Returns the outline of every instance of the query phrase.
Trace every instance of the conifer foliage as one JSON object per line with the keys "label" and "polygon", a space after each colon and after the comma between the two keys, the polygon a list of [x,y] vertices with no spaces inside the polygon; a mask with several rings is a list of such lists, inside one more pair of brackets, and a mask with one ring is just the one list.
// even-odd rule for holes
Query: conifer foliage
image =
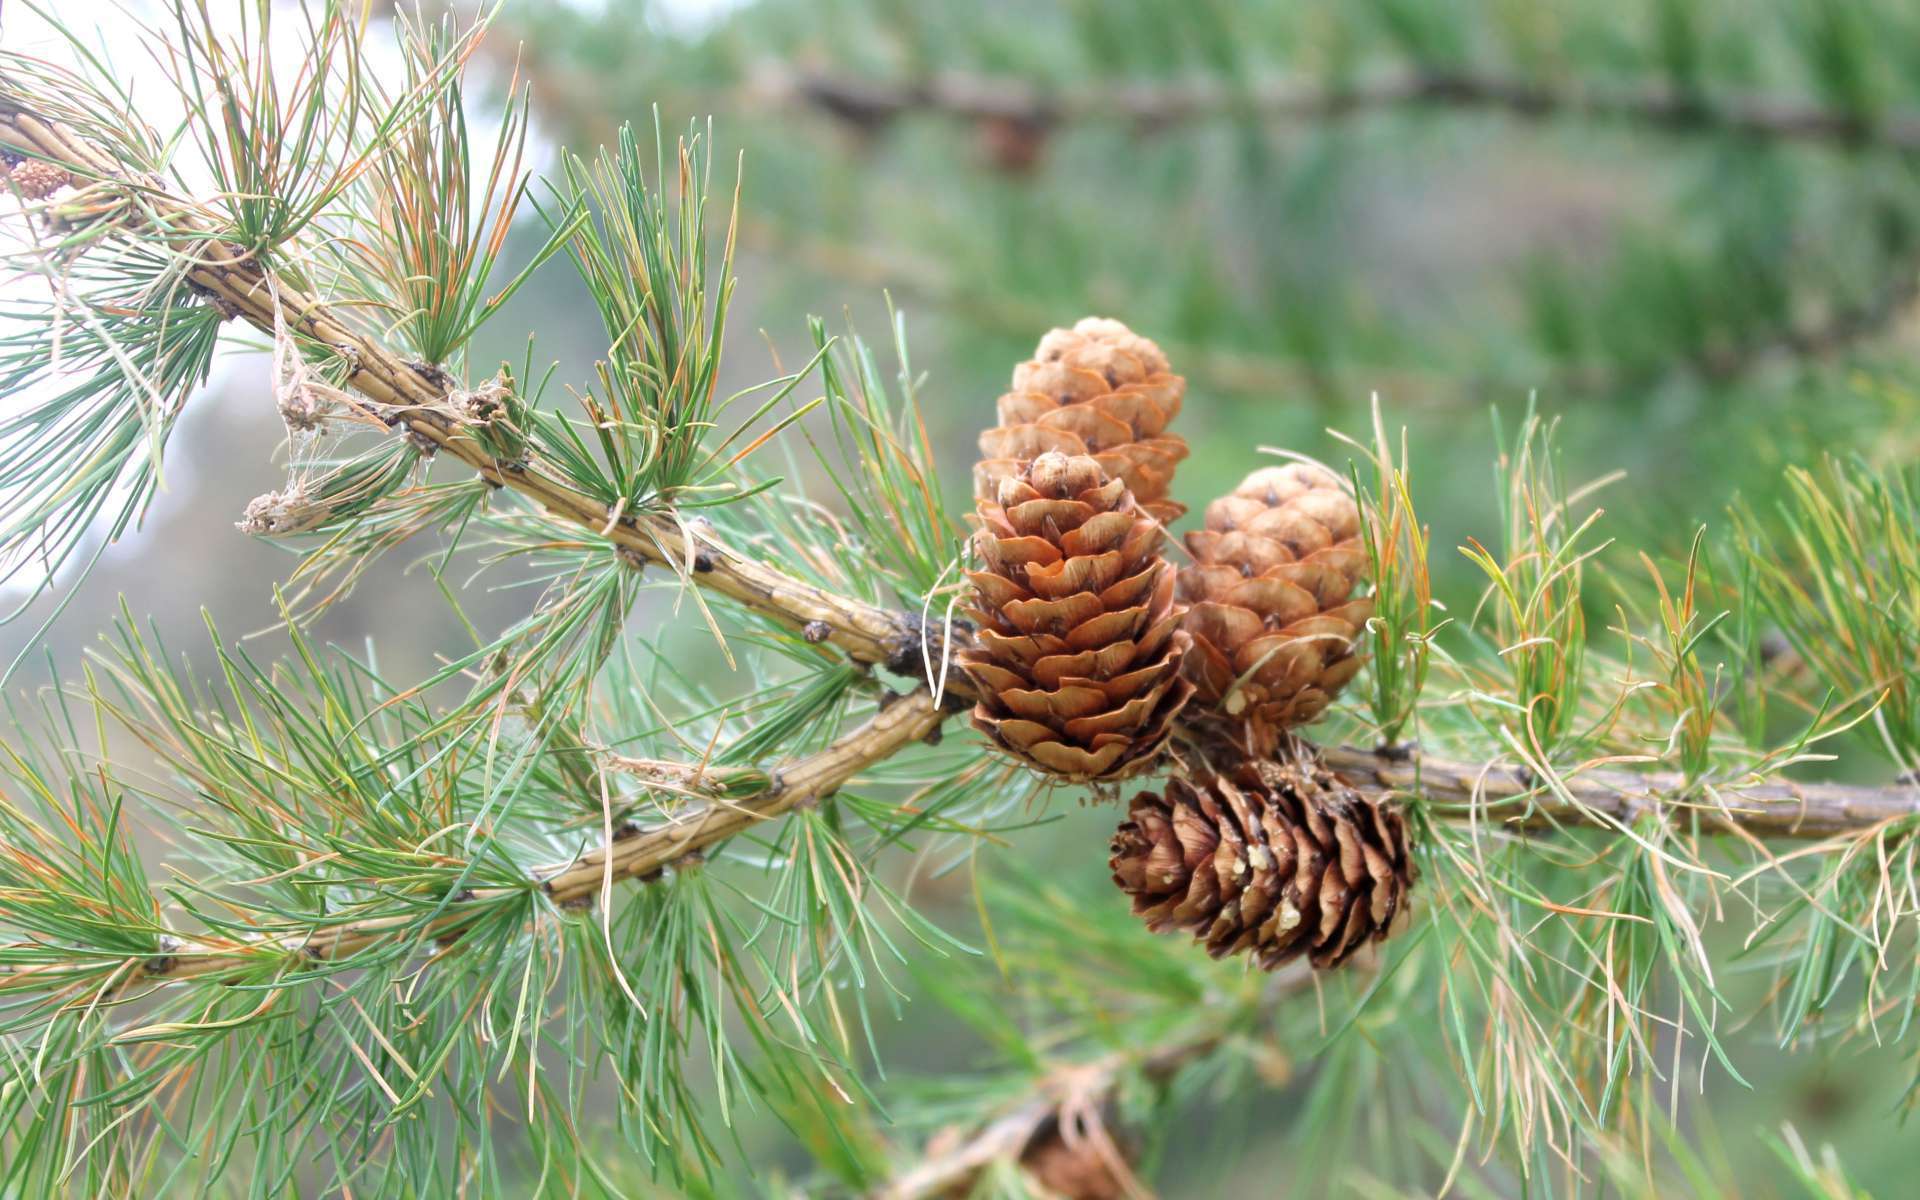
{"label": "conifer foliage", "polygon": [[[0,306],[0,555],[30,591],[66,588],[98,542],[133,530],[160,484],[170,438],[223,350],[265,349],[287,484],[217,523],[294,549],[270,640],[170,646],[129,607],[52,689],[13,701],[0,755],[0,1195],[1116,1195],[1191,1194],[1195,1128],[1228,1167],[1278,1140],[1297,1187],[1576,1193],[1714,1181],[1675,1087],[1741,1087],[1750,1031],[1840,1063],[1867,1034],[1912,1059],[1920,816],[1911,664],[1920,660],[1920,484],[1910,466],[1864,456],[1793,468],[1778,508],[1740,507],[1728,530],[1622,556],[1542,415],[1496,424],[1494,524],[1460,547],[1472,594],[1438,598],[1413,483],[1431,468],[1380,413],[1339,472],[1287,451],[1229,492],[1174,471],[1189,449],[1173,422],[1203,407],[1157,344],[1107,316],[1048,331],[1002,398],[941,393],[982,429],[971,520],[944,488],[902,317],[881,347],[795,317],[809,353],[736,393],[722,388],[741,223],[711,129],[635,131],[532,177],[530,94],[476,83],[486,22],[370,17],[359,5],[174,2],[140,38],[174,83],[180,126],[156,130],[73,12],[28,6],[66,41],[58,55],[0,48],[0,151],[10,291]],[[419,601],[447,604],[470,643],[418,678],[391,678],[374,650],[329,646],[313,624],[403,546],[429,564]],[[535,348],[515,363],[477,362],[476,338],[537,273],[577,286],[599,361],[563,385]],[[929,1080],[885,1069],[890,1032],[962,1026],[992,1051]],[[1233,1140],[1233,1120],[1264,1088],[1300,1089],[1294,1125]],[[1765,112],[1704,103],[1645,111],[1761,137]],[[1836,1192],[1845,1182],[1787,1126],[1767,1141],[1796,1175]],[[464,607],[483,574],[522,603],[497,629]],[[1822,7],[1829,63],[1858,52],[1848,17]],[[1898,138],[1859,97],[1853,141]],[[1390,5],[1412,43],[1433,45],[1419,6]],[[1057,833],[1046,868],[1020,867],[1018,847]],[[1183,557],[1167,532],[1201,502]],[[1019,125],[1036,139],[1079,100]],[[901,103],[961,105],[928,85]]]}

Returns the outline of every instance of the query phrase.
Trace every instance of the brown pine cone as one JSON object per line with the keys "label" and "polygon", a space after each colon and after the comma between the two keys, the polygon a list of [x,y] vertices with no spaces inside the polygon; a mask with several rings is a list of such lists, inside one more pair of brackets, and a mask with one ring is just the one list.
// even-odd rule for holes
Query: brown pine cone
{"label": "brown pine cone", "polygon": [[1360,634],[1372,613],[1371,599],[1350,599],[1368,566],[1357,505],[1339,479],[1326,469],[1301,462],[1255,470],[1232,492],[1208,505],[1203,529],[1186,534],[1193,562],[1179,572],[1179,594],[1190,605],[1182,626],[1194,639],[1186,670],[1199,689],[1195,710],[1212,710],[1234,731],[1245,730],[1244,747],[1258,757],[1272,756],[1284,731],[1316,719],[1357,671],[1362,661],[1356,654]]}
{"label": "brown pine cone", "polygon": [[[1132,1174],[1132,1161],[1138,1154],[1137,1140],[1110,1126],[1105,1105],[1094,1107],[1067,1102],[1044,1114],[1028,1135],[1024,1145],[1017,1147],[1017,1160],[1025,1183],[1035,1196],[1058,1200],[1120,1200],[1142,1194]],[[992,1126],[975,1127],[949,1126],[937,1132],[925,1147],[925,1159],[935,1161],[953,1159],[974,1160],[938,1193],[945,1200],[965,1200],[977,1192],[981,1174],[994,1158],[978,1161],[966,1151],[981,1148],[975,1139],[996,1134]]]}
{"label": "brown pine cone", "polygon": [[71,173],[44,160],[25,159],[5,166],[4,175],[11,188],[27,200],[45,199],[72,182]]}
{"label": "brown pine cone", "polygon": [[1376,803],[1318,763],[1264,761],[1244,766],[1232,774],[1170,779],[1165,795],[1138,795],[1112,841],[1110,864],[1115,882],[1133,898],[1133,910],[1156,932],[1177,928],[1192,932],[1214,958],[1247,951],[1267,971],[1303,954],[1320,970],[1342,964],[1367,942],[1385,939],[1405,905],[1414,875],[1403,820],[1393,808]]}
{"label": "brown pine cone", "polygon": [[1144,767],[1167,741],[1174,718],[1193,690],[1179,672],[1188,637],[1178,629],[1173,567],[1158,553],[1163,535],[1157,521],[1141,511],[1121,479],[1111,479],[1091,457],[1046,452],[1018,475],[1000,480],[995,501],[980,501],[974,545],[986,569],[974,571],[976,642],[956,658],[980,692],[972,722],[1004,749],[1040,768],[1079,781],[1122,778]]}
{"label": "brown pine cone", "polygon": [[1112,319],[1088,317],[1069,329],[1056,328],[1042,338],[1032,359],[1015,368],[1012,390],[998,400],[999,426],[980,435],[981,461],[975,469],[976,499],[993,499],[1000,480],[1018,475],[1027,462],[1048,451],[1093,457],[1109,475],[1122,479],[1142,508],[1164,522],[1186,511],[1167,497],[1176,464],[1189,453],[1184,439],[1165,431],[1181,406],[1186,381],[1173,373],[1159,346]]}
{"label": "brown pine cone", "polygon": [[1127,1167],[1118,1147],[1112,1143],[1104,1127],[1096,1130],[1067,1126],[1070,1118],[1058,1113],[1043,1124],[1021,1152],[1020,1163],[1029,1180],[1038,1187],[1040,1195],[1065,1200],[1120,1200],[1130,1194],[1126,1183],[1115,1169],[1117,1161],[1124,1172]]}

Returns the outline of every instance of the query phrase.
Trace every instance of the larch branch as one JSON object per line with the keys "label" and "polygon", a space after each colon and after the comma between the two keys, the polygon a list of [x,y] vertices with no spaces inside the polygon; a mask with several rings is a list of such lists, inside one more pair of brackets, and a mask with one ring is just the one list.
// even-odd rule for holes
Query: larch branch
{"label": "larch branch", "polygon": [[[1344,83],[1285,78],[1236,88],[1211,81],[1129,83],[1049,90],[1018,78],[942,72],[920,81],[864,78],[819,70],[768,71],[756,91],[779,102],[798,101],[860,128],[874,128],[906,115],[929,114],[965,121],[1006,123],[1037,132],[1078,124],[1123,123],[1148,131],[1211,118],[1250,117],[1274,121],[1338,120],[1368,112],[1407,108],[1502,112],[1533,120],[1557,117],[1612,121],[1675,133],[1701,132],[1764,140],[1879,148],[1901,154],[1920,153],[1920,112],[1879,113],[1871,118],[1779,97],[1691,94],[1664,87],[1551,82],[1472,71],[1397,72]],[[1829,357],[1880,335],[1910,314],[1920,297],[1912,261],[1892,263],[1884,284],[1863,300],[1642,368],[1574,365],[1554,373],[1554,388],[1585,393],[1610,392],[1655,383],[1668,373],[1691,373],[1721,383],[1777,362]],[[994,325],[1006,325],[1007,298],[967,295],[920,263],[876,261],[870,250],[784,236],[781,249],[809,259],[832,274],[919,288],[935,300]],[[1324,366],[1208,347],[1188,347],[1179,356],[1193,374],[1234,390],[1252,392],[1329,386]],[[1476,404],[1484,389],[1470,379],[1445,379],[1402,365],[1367,365],[1349,372],[1373,387]]]}
{"label": "larch branch", "polygon": [[476,470],[487,482],[518,492],[556,516],[601,535],[645,561],[667,566],[754,612],[797,629],[817,621],[828,630],[825,640],[855,659],[917,675],[922,639],[919,623],[902,614],[853,601],[735,552],[712,536],[663,514],[612,514],[607,505],[542,471],[537,463],[496,458],[466,431],[452,404],[456,386],[437,370],[423,369],[337,319],[325,304],[267,272],[256,259],[219,243],[208,213],[137,180],[119,180],[112,163],[58,126],[21,111],[0,111],[0,145],[66,166],[83,178],[119,184],[138,196],[182,254],[189,255],[188,282],[271,337],[280,313],[288,326],[331,348],[349,367],[345,382],[374,405],[376,411]]}
{"label": "larch branch", "polygon": [[[188,280],[269,335],[279,314],[301,332],[332,348],[350,368],[346,381],[385,415],[482,474],[568,520],[788,628],[823,624],[829,641],[855,661],[923,675],[923,647],[938,634],[924,630],[915,615],[844,597],[732,550],[666,515],[611,515],[603,503],[542,472],[538,464],[497,459],[466,431],[454,405],[454,385],[437,371],[423,370],[336,318],[322,302],[270,276],[255,259],[220,245],[210,213],[140,181],[115,179],[114,165],[58,126],[18,110],[0,112],[0,144],[66,166],[84,177],[125,186],[189,260]],[[1920,814],[1920,789],[1759,782],[1690,789],[1678,777],[1614,770],[1574,771],[1554,787],[1510,769],[1342,747],[1326,751],[1330,762],[1365,790],[1419,797],[1440,815],[1527,827],[1619,821],[1657,808],[1765,837],[1821,838],[1860,833]],[[768,773],[767,787],[739,801],[712,800],[537,873],[533,881],[559,903],[588,901],[611,880],[643,878],[802,804],[818,801],[865,769],[936,731],[949,713],[922,688],[892,704],[829,746]],[[254,955],[301,953],[320,960],[346,957],[391,938],[396,929],[420,927],[401,917],[222,941],[202,935],[179,935],[178,948],[144,963],[121,986],[223,974]],[[0,975],[0,989],[99,979],[95,968],[27,968]],[[1744,109],[1736,122],[1812,136],[1824,123],[1789,111]],[[472,912],[471,901],[451,905],[421,936],[456,927]],[[949,703],[970,698],[967,680],[956,675],[948,683]],[[1587,97],[1581,105],[1608,112],[1620,104]],[[1483,88],[1492,97],[1514,94]]]}
{"label": "larch branch", "polygon": [[[656,824],[634,829],[573,859],[534,871],[529,882],[558,906],[592,902],[610,882],[653,878],[715,845],[799,807],[824,800],[868,768],[931,734],[948,715],[924,688],[887,703],[869,719],[816,752],[792,760],[768,772],[766,788],[740,800],[696,803]],[[430,922],[392,916],[229,939],[189,932],[169,935],[167,952],[124,963],[105,990],[114,995],[193,978],[227,976],[249,965],[299,956],[315,962],[345,959],[389,941],[402,932],[418,942],[455,932],[488,902],[526,893],[527,888],[479,888]],[[55,991],[68,987],[88,1003],[100,997],[102,960],[0,970],[0,992],[21,989]]]}
{"label": "larch branch", "polygon": [[1710,781],[1692,786],[1678,774],[1605,768],[1568,770],[1555,782],[1509,766],[1476,764],[1411,753],[1340,746],[1321,750],[1326,762],[1364,791],[1416,797],[1438,816],[1520,829],[1623,823],[1657,810],[1676,823],[1696,817],[1707,830],[1738,829],[1760,838],[1819,839],[1857,835],[1920,815],[1920,785],[1878,787],[1765,779]]}

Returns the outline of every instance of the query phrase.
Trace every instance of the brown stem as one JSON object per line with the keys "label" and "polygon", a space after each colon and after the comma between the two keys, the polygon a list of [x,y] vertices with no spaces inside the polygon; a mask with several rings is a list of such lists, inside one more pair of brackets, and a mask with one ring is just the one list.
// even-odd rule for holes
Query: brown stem
{"label": "brown stem", "polygon": [[1324,760],[1364,791],[1416,796],[1446,819],[1528,829],[1627,822],[1649,811],[1662,810],[1676,822],[1696,816],[1706,829],[1737,830],[1762,838],[1818,839],[1859,835],[1888,823],[1920,815],[1920,785],[1877,787],[1772,780],[1723,783],[1691,787],[1677,774],[1604,769],[1568,770],[1558,788],[1519,769],[1343,746],[1324,749]]}
{"label": "brown stem", "polygon": [[942,72],[917,82],[864,79],[817,71],[768,76],[759,90],[777,100],[798,99],[851,124],[867,129],[902,115],[921,112],[977,121],[1003,121],[1038,129],[1074,122],[1122,122],[1150,129],[1217,117],[1254,116],[1269,120],[1308,120],[1342,118],[1376,110],[1415,106],[1504,112],[1527,118],[1562,116],[1617,120],[1675,131],[1708,131],[1769,140],[1875,146],[1903,153],[1920,152],[1920,113],[1894,112],[1868,117],[1798,101],[1762,96],[1707,97],[1662,86],[1613,86],[1528,80],[1483,72],[1429,70],[1391,73],[1344,83],[1282,78],[1240,87],[1207,81],[1124,83],[1047,91],[1020,79]]}
{"label": "brown stem", "polygon": [[[1329,120],[1398,107],[1419,106],[1502,112],[1534,120],[1558,115],[1618,121],[1676,132],[1701,131],[1758,139],[1877,147],[1903,154],[1920,153],[1920,112],[1886,113],[1870,119],[1794,101],[1756,96],[1712,98],[1664,89],[1557,84],[1469,71],[1394,73],[1344,84],[1280,79],[1248,88],[1203,82],[1123,84],[1046,92],[1018,79],[941,72],[922,82],[865,79],[817,71],[769,75],[758,90],[781,101],[800,100],[864,130],[916,112],[1042,131],[1060,124],[1126,121],[1145,131],[1216,117],[1253,115],[1272,120]],[[1643,366],[1573,365],[1554,372],[1549,390],[1598,394],[1651,386],[1670,374],[1694,374],[1721,383],[1780,362],[1831,356],[1884,333],[1911,313],[1920,297],[1914,262],[1893,262],[1882,285],[1866,301]],[[921,263],[883,260],[864,247],[840,247],[781,231],[780,250],[817,263],[831,274],[911,288],[990,325],[1007,326],[1010,299],[964,292]],[[1339,388],[1319,365],[1211,347],[1184,347],[1175,356],[1190,374],[1220,388],[1257,394],[1281,390]],[[1481,383],[1401,366],[1349,363],[1342,374],[1404,397],[1478,404]]]}
{"label": "brown stem", "polygon": [[[769,774],[765,790],[736,802],[716,801],[694,805],[658,824],[639,829],[571,860],[534,871],[533,877],[555,905],[590,903],[610,882],[652,877],[716,844],[798,807],[827,798],[866,768],[927,737],[948,715],[923,689],[889,703],[868,720],[817,752],[796,759]],[[521,889],[482,889],[424,926],[407,917],[383,917],[307,930],[292,930],[233,940],[186,934],[170,935],[166,954],[127,964],[106,990],[118,994],[151,985],[229,973],[264,956],[282,957],[299,954],[316,961],[346,958],[382,943],[404,929],[421,941],[457,930],[485,902],[520,893]],[[0,990],[99,987],[100,966],[62,964],[0,971]]]}
{"label": "brown stem", "polygon": [[[1708,829],[1736,829],[1756,837],[1808,839],[1857,836],[1920,813],[1920,785],[1877,787],[1779,782],[1730,783],[1689,789],[1678,775],[1603,769],[1570,771],[1557,789],[1512,767],[1488,766],[1399,752],[1339,746],[1322,751],[1327,762],[1365,792],[1420,798],[1439,819],[1526,830],[1623,822],[1662,808],[1675,820],[1695,815]],[[591,902],[609,881],[654,877],[665,868],[792,809],[825,798],[861,771],[928,737],[948,715],[923,688],[892,703],[824,749],[769,772],[765,790],[736,802],[715,801],[694,805],[680,815],[533,874],[555,904]],[[197,935],[176,935],[170,940],[183,947],[126,976],[121,988],[226,973],[255,955],[300,953],[317,960],[344,958],[377,945],[411,922],[398,916],[226,942]],[[0,988],[48,987],[90,976],[88,970],[62,965],[0,973]],[[423,939],[451,931],[472,915],[471,903],[456,906],[417,935]],[[473,902],[500,898],[507,889],[476,892]]]}
{"label": "brown stem", "polygon": [[546,889],[560,903],[590,899],[602,885],[609,861],[615,878],[647,877],[692,852],[700,851],[801,805],[828,797],[860,771],[929,736],[949,715],[924,688],[888,704],[861,726],[815,754],[796,759],[771,772],[771,787],[739,802],[713,802],[696,807],[681,816],[585,854],[574,862],[540,874]]}
{"label": "brown stem", "polygon": [[[256,259],[213,241],[208,216],[188,203],[129,181],[120,181],[196,261],[187,273],[187,282],[270,336],[275,332],[277,310],[294,329],[331,348],[350,367],[345,382],[372,402],[380,413],[468,465],[493,484],[519,492],[553,514],[603,536],[644,561],[667,566],[752,611],[797,629],[811,625],[826,634],[808,640],[833,644],[858,661],[886,665],[907,674],[919,674],[921,634],[918,623],[901,614],[842,597],[737,553],[711,535],[665,514],[612,514],[604,503],[541,471],[538,464],[497,459],[466,431],[449,402],[455,386],[439,372],[419,370],[379,342],[346,326],[320,301],[268,275]],[[0,113],[0,145],[49,159],[88,179],[116,181],[113,165],[59,127],[18,111]]]}

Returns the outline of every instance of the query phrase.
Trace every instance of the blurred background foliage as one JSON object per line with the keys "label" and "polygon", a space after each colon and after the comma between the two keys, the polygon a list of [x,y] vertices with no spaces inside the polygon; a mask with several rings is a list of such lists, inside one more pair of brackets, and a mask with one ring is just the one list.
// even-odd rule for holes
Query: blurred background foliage
{"label": "blurred background foliage", "polygon": [[[746,160],[743,231],[766,312],[852,310],[869,325],[882,288],[912,314],[917,363],[932,377],[959,481],[981,411],[1042,330],[1086,312],[1115,313],[1163,343],[1193,388],[1182,426],[1196,453],[1183,478],[1227,481],[1245,470],[1255,441],[1331,456],[1325,426],[1356,430],[1371,391],[1419,446],[1421,501],[1444,548],[1487,513],[1488,406],[1562,414],[1571,479],[1626,469],[1635,503],[1616,506],[1615,535],[1645,543],[1682,536],[1742,492],[1764,503],[1783,466],[1837,447],[1899,457],[1916,412],[1901,366],[1920,252],[1920,143],[1913,139],[1920,22],[1904,4],[1843,2],[1319,3],[756,3],[696,20],[625,0],[589,5],[509,4],[497,53],[519,38],[553,134],[586,145],[657,103],[670,122],[711,113]],[[1754,101],[1832,121],[1826,136],[1728,133],[1710,114]],[[1677,119],[1581,113],[1579,96],[1671,98]],[[1435,81],[1433,93],[1343,109],[1337,99],[1404,76]],[[1445,80],[1536,90],[1510,103],[1477,102],[1446,91]],[[1200,98],[1192,114],[1127,115],[1169,93]],[[1036,120],[951,111],[953,99],[1031,112]],[[1462,581],[1464,564],[1438,555],[1443,580]],[[1275,90],[1297,102],[1276,117]]]}
{"label": "blurred background foliage", "polygon": [[[1604,495],[1613,576],[1625,579],[1637,552],[1682,559],[1698,525],[1725,531],[1736,498],[1764,517],[1787,486],[1782,469],[1834,452],[1900,465],[1920,442],[1912,351],[1920,266],[1920,10],[1900,0],[1453,0],[1246,4],[1220,0],[747,0],[737,3],[508,0],[486,45],[494,82],[532,81],[535,154],[589,153],[625,121],[674,129],[712,115],[720,164],[742,157],[741,248],[724,392],[809,360],[808,313],[886,344],[890,305],[905,315],[922,400],[954,506],[963,503],[976,432],[1041,332],[1090,312],[1115,316],[1162,343],[1191,386],[1179,428],[1194,447],[1175,493],[1197,510],[1276,445],[1345,464],[1329,427],[1364,436],[1375,392],[1391,426],[1405,426],[1441,600],[1470,609],[1476,569],[1451,548],[1494,531],[1492,408],[1557,415],[1569,480],[1626,472]],[[978,880],[904,864],[892,884],[990,955],[917,964],[905,1021],[877,1023],[889,1118],[937,1129],[965,1072],[1034,1055],[1033,1030],[1073,1019],[1118,1024],[1143,992],[1170,1002],[1213,985],[1185,942],[1142,936],[1104,880],[1109,812],[1056,806],[1045,825],[1010,838]],[[1181,1085],[1154,1123],[1166,1195],[1421,1194],[1438,1184],[1454,1154],[1435,1078],[1452,1068],[1417,1035],[1421,996],[1400,996],[1335,1043],[1273,1044]],[[1683,1065],[1674,1080],[1693,1142],[1663,1159],[1661,1178],[1595,1175],[1597,1192],[1901,1196],[1911,1184],[1911,1132],[1900,1120],[1912,1064],[1898,1056],[1784,1054],[1761,1025],[1726,1038],[1749,1089],[1716,1077],[1711,1107],[1683,1102],[1698,1081]],[[173,640],[188,642],[206,605],[226,629],[270,627],[272,587],[294,560],[227,525],[282,475],[258,450],[278,437],[261,358],[226,369],[224,399],[183,413],[162,502],[85,583],[43,649],[61,661],[108,624],[123,592]],[[351,646],[376,633],[391,676],[420,679],[465,643],[428,575],[384,564],[319,622],[320,635]],[[602,323],[567,270],[538,271],[474,342],[472,362],[559,359],[561,379],[586,379],[605,350]],[[740,1134],[761,1177],[719,1185],[725,1193],[786,1195],[819,1168],[879,1154],[882,1120],[832,1129],[805,1107],[744,1114]],[[646,595],[631,623],[717,661],[695,620],[669,621],[671,595]],[[1294,998],[1327,1030],[1370,982],[1362,978]],[[1519,1177],[1469,1151],[1465,1193],[1518,1194]],[[524,603],[511,591],[462,597],[468,619],[503,627]],[[1832,1142],[1853,1183],[1825,1183],[1819,1144]],[[544,240],[534,221],[513,235],[522,261]],[[1010,923],[1007,945],[979,927],[976,908]],[[4,630],[20,651],[31,621]]]}

